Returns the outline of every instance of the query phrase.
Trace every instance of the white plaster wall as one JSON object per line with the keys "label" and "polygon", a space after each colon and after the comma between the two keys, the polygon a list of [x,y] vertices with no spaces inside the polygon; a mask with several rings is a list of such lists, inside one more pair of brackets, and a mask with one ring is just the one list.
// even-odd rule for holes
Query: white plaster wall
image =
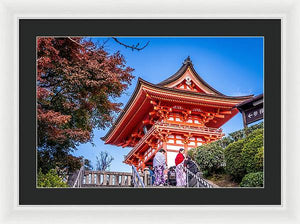
{"label": "white plaster wall", "polygon": [[178,152],[180,148],[184,148],[184,145],[180,146],[171,145],[167,145],[167,149],[178,150]]}
{"label": "white plaster wall", "polygon": [[177,153],[175,152],[167,152],[167,163],[168,167],[175,166],[175,160]]}

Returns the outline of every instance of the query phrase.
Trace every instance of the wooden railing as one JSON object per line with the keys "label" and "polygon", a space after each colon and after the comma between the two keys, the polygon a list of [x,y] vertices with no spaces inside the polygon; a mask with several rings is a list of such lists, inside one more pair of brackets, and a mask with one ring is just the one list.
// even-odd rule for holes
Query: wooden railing
{"label": "wooden railing", "polygon": [[160,128],[164,127],[167,128],[175,128],[175,129],[196,131],[203,134],[216,135],[221,137],[223,136],[222,129],[220,128],[213,128],[204,126],[202,127],[186,124],[177,124],[165,123],[161,122],[156,125]]}
{"label": "wooden railing", "polygon": [[[84,187],[115,187],[133,187],[135,182],[139,181],[141,184],[141,182],[146,186],[150,184],[149,177],[147,170],[144,171],[144,173],[139,173],[138,172],[140,180],[135,179],[134,181],[133,177],[133,174],[128,172],[122,172],[100,171],[89,171],[85,170],[82,185]],[[136,174],[134,178],[138,178]]]}

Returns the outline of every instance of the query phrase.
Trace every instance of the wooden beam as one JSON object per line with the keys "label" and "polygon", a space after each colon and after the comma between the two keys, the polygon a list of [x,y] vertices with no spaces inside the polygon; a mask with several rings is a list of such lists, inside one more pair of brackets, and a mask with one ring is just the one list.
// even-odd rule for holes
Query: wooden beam
{"label": "wooden beam", "polygon": [[217,114],[213,115],[218,118],[225,118],[225,115]]}
{"label": "wooden beam", "polygon": [[232,111],[221,111],[220,114],[228,115],[232,114]]}
{"label": "wooden beam", "polygon": [[157,105],[157,103],[155,101],[151,100],[150,99],[150,104]]}

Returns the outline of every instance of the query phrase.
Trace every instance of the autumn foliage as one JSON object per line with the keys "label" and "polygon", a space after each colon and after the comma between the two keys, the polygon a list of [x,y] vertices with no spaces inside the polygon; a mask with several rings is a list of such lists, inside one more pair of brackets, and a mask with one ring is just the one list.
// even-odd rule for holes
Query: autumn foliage
{"label": "autumn foliage", "polygon": [[104,128],[110,125],[114,117],[115,113],[119,112],[121,104],[115,102],[116,100],[131,83],[133,69],[127,66],[124,57],[118,52],[110,55],[105,51],[103,47],[95,45],[92,41],[83,38],[73,37],[58,38],[50,37],[42,37],[37,39],[37,110],[38,132],[38,148],[41,150],[58,150],[66,152],[70,149],[74,149],[79,144],[91,141],[94,128]]}

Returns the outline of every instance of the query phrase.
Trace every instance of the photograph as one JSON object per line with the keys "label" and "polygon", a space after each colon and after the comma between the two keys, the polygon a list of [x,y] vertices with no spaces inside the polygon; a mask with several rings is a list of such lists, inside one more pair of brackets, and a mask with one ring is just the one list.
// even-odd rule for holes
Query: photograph
{"label": "photograph", "polygon": [[182,188],[189,190],[189,188],[265,188],[264,154],[264,36],[98,36],[36,36],[36,122],[37,126],[36,147],[36,188],[90,188],[94,189],[115,188],[163,188],[167,189]]}

